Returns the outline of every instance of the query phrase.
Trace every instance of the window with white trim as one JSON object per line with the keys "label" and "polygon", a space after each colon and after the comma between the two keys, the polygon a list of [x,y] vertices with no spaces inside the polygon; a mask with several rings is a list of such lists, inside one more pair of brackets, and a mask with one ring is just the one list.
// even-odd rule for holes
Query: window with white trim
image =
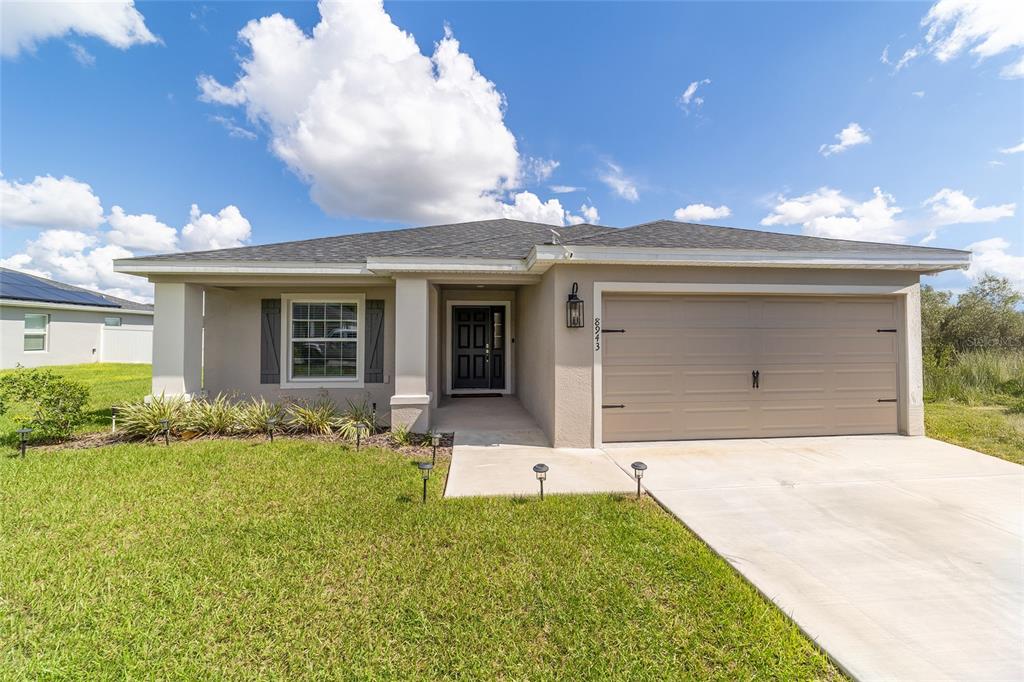
{"label": "window with white trim", "polygon": [[48,314],[30,313],[26,313],[24,317],[24,330],[23,351],[36,352],[46,351],[49,316]]}
{"label": "window with white trim", "polygon": [[357,301],[327,300],[318,301],[304,300],[290,301],[289,358],[289,379],[298,382],[307,381],[358,380],[360,349],[359,309]]}
{"label": "window with white trim", "polygon": [[122,317],[112,316],[110,317],[105,317],[104,322],[105,326],[110,327],[118,327],[122,326]]}

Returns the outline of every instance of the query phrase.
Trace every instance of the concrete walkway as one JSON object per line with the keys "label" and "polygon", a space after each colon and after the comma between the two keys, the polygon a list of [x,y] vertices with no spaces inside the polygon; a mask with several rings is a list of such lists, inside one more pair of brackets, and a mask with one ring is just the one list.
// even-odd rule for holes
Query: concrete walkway
{"label": "concrete walkway", "polygon": [[1024,670],[1024,467],[924,437],[869,436],[692,442],[609,447],[607,453],[623,467],[640,458],[649,465],[644,487],[790,616],[854,677],[875,680],[1021,680]]}
{"label": "concrete walkway", "polygon": [[602,450],[586,449],[551,448],[545,435],[513,396],[447,399],[434,413],[434,428],[439,432],[455,432],[452,460],[445,489],[445,497],[504,495],[538,495],[539,486],[531,467],[542,462],[550,466],[544,494],[615,492],[635,491],[635,483]]}

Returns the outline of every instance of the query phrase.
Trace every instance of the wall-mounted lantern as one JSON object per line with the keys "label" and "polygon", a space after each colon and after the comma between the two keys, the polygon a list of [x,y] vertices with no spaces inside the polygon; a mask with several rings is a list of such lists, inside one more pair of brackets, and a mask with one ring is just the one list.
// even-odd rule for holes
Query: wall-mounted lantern
{"label": "wall-mounted lantern", "polygon": [[574,282],[570,293],[568,296],[566,307],[566,324],[568,328],[580,328],[584,327],[584,301],[578,297],[578,284]]}

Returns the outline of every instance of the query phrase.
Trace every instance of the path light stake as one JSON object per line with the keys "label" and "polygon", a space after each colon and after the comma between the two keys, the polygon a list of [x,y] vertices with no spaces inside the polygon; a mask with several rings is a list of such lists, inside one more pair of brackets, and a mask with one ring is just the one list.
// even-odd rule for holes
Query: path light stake
{"label": "path light stake", "polygon": [[111,433],[116,432],[116,422],[118,411],[118,406],[111,406]]}
{"label": "path light stake", "polygon": [[371,423],[375,431],[377,427],[377,421],[376,417],[377,407],[377,403],[373,402],[372,404]]}
{"label": "path light stake", "polygon": [[647,468],[646,464],[640,461],[636,461],[630,465],[634,472],[634,477],[637,483],[637,499],[641,498],[641,480]]}
{"label": "path light stake", "polygon": [[440,442],[440,435],[436,433],[431,433],[432,457],[432,464],[436,464],[436,458],[437,448]]}
{"label": "path light stake", "polygon": [[358,453],[360,451],[361,443],[362,438],[364,434],[368,429],[367,425],[361,422],[356,425],[356,434],[357,436],[356,449]]}
{"label": "path light stake", "polygon": [[425,504],[427,500],[427,485],[433,465],[433,464],[425,462],[418,463],[418,467],[421,473],[423,484],[422,503]]}
{"label": "path light stake", "polygon": [[544,497],[544,483],[549,468],[546,464],[538,463],[533,468],[540,486],[540,500],[543,501]]}
{"label": "path light stake", "polygon": [[161,419],[160,423],[162,427],[165,441],[165,446],[169,446],[169,419]]}
{"label": "path light stake", "polygon": [[33,429],[29,428],[21,428],[16,431],[19,437],[20,451],[20,455],[23,459],[26,454],[29,433],[30,435]]}
{"label": "path light stake", "polygon": [[267,419],[266,426],[267,434],[270,442],[273,443],[274,441],[274,430],[277,422],[277,418],[271,417]]}

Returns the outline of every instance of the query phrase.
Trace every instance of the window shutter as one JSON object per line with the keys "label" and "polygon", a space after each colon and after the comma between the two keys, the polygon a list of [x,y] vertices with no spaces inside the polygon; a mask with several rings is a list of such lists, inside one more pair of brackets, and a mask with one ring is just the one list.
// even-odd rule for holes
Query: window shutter
{"label": "window shutter", "polygon": [[260,384],[275,384],[280,383],[280,341],[281,319],[281,299],[261,299],[261,357]]}
{"label": "window shutter", "polygon": [[364,378],[365,383],[384,383],[384,300],[367,300],[364,319],[366,328],[365,339]]}

